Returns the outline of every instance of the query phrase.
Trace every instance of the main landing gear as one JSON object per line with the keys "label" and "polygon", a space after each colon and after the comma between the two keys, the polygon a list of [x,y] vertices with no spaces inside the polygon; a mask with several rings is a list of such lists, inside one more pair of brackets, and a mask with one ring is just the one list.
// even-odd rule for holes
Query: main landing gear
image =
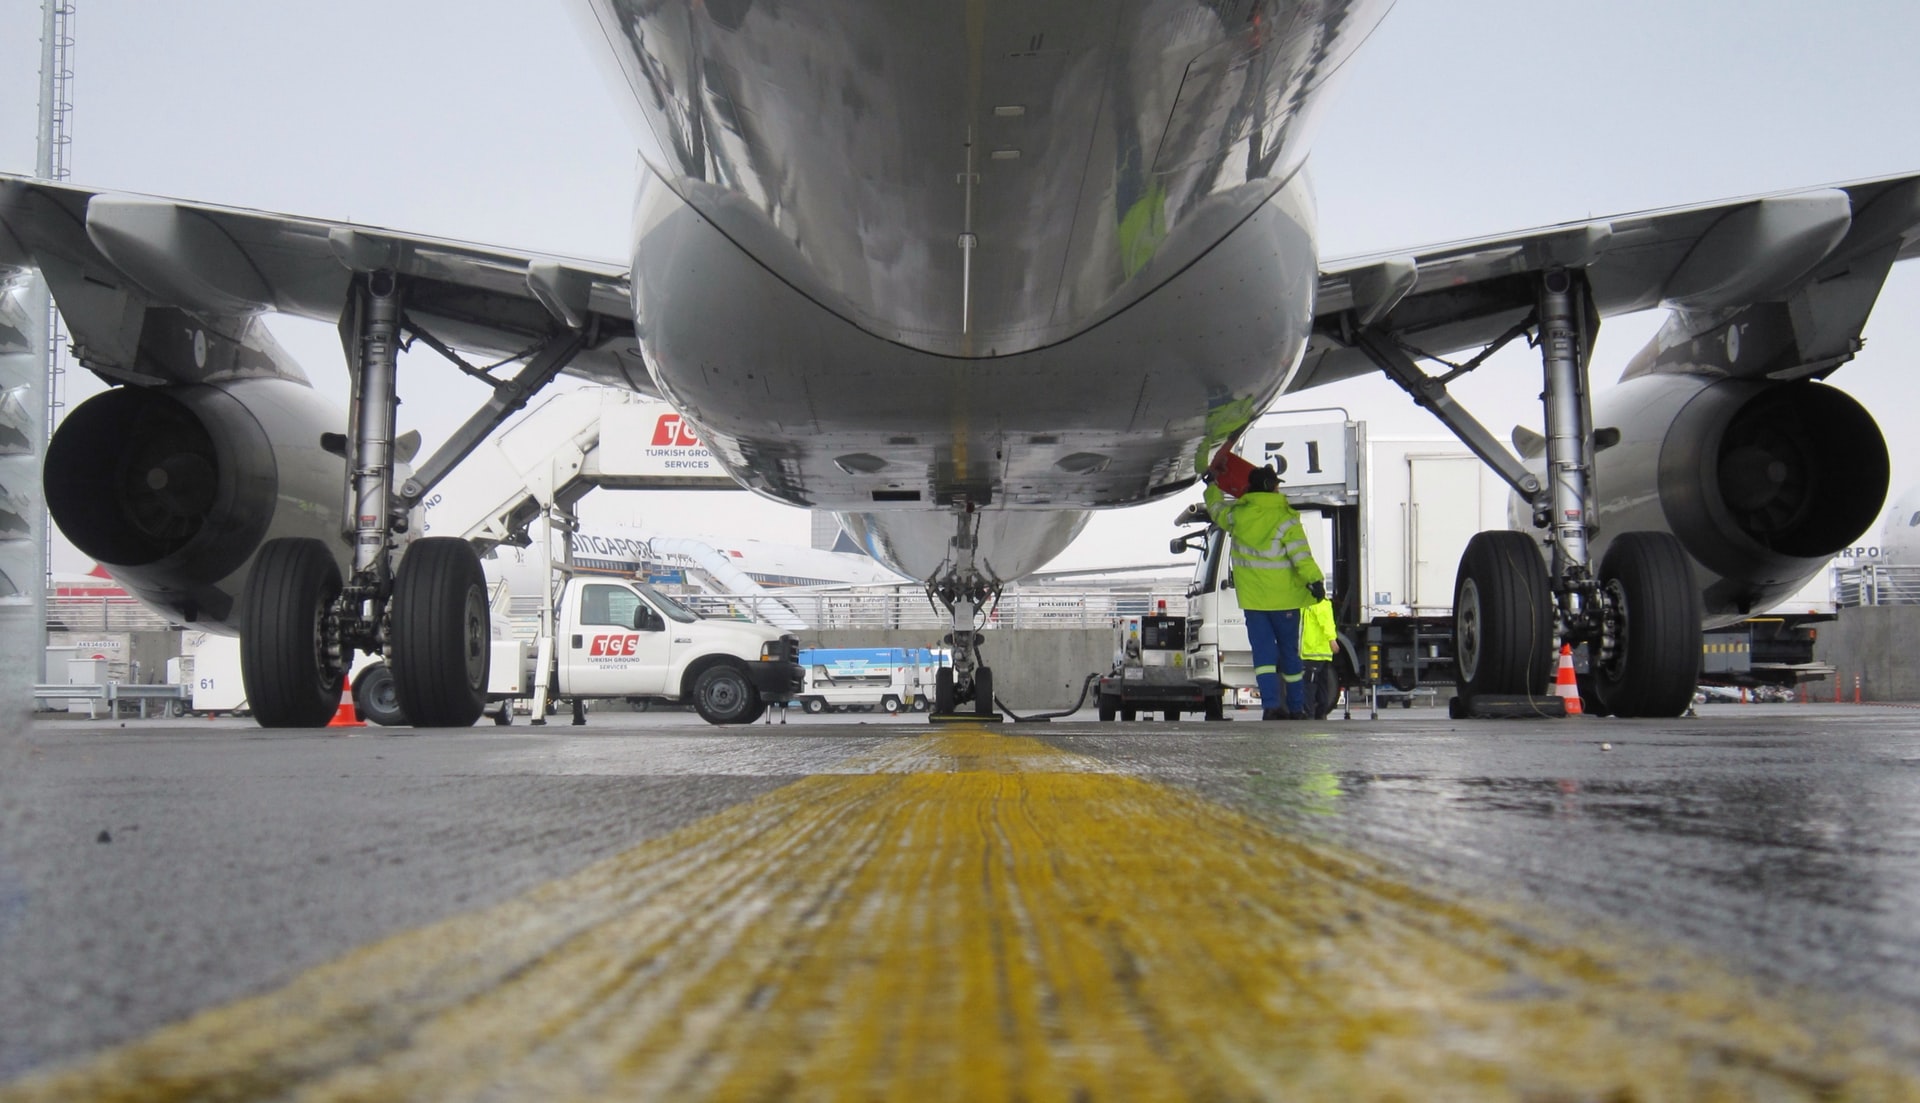
{"label": "main landing gear", "polygon": [[[1513,531],[1485,531],[1471,538],[1458,566],[1454,606],[1459,716],[1496,714],[1518,703],[1520,710],[1547,704],[1561,643],[1586,647],[1589,670],[1580,687],[1587,713],[1650,717],[1679,716],[1690,704],[1700,664],[1702,607],[1689,556],[1676,537],[1667,532],[1641,531],[1613,535],[1595,571],[1590,558],[1595,433],[1591,422],[1588,367],[1598,316],[1592,311],[1583,272],[1555,267],[1538,277],[1536,310],[1479,356],[1442,377],[1427,376],[1400,340],[1379,330],[1360,329],[1350,337],[1384,373],[1430,410],[1532,505],[1533,523],[1545,536]],[[1514,338],[1532,335],[1541,351],[1545,389],[1544,483],[1447,394],[1446,385]]]}
{"label": "main landing gear", "polygon": [[934,723],[963,721],[996,722],[1003,718],[995,707],[992,670],[986,664],[979,648],[984,638],[979,629],[987,610],[998,600],[1002,586],[981,573],[975,561],[978,516],[970,502],[960,512],[946,568],[928,587],[929,600],[936,600],[948,610],[952,627],[942,642],[951,648],[951,663],[937,669],[934,698],[929,720]]}
{"label": "main landing gear", "polygon": [[[498,379],[467,363],[405,316],[403,279],[391,269],[361,272],[340,326],[352,383],[348,432],[323,438],[323,446],[347,459],[346,530],[352,541],[348,575],[343,579],[333,550],[319,540],[280,538],[262,546],[244,590],[241,623],[242,676],[251,708],[265,727],[319,727],[333,717],[354,651],[382,654],[391,671],[397,711],[417,727],[464,727],[475,723],[487,702],[492,624],[485,580],[477,552],[459,538],[424,537],[401,546],[415,506],[452,468],[554,376],[595,336],[557,315],[555,329],[511,379]],[[422,340],[468,374],[492,385],[495,394],[401,487],[395,488],[396,363],[401,340]],[[346,257],[363,252],[362,243],[340,240],[335,251]]]}

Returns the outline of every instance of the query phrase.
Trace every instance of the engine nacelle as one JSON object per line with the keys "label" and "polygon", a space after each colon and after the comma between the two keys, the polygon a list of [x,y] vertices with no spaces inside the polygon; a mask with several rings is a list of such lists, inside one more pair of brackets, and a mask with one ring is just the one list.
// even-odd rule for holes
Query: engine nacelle
{"label": "engine nacelle", "polygon": [[1663,530],[1676,534],[1693,557],[1708,619],[1726,621],[1763,609],[1794,593],[1870,526],[1880,512],[1889,484],[1889,460],[1883,437],[1870,414],[1845,393],[1812,381],[1781,382],[1669,374],[1634,377],[1595,397],[1594,424],[1601,430],[1618,429],[1619,441],[1596,455],[1597,526],[1601,529],[1592,554],[1597,563],[1609,538],[1628,531]]}
{"label": "engine nacelle", "polygon": [[45,498],[51,516],[70,541],[109,570],[129,591],[186,623],[237,630],[237,601],[249,562],[266,539],[284,536],[318,537],[344,561],[347,548],[340,535],[345,461],[321,448],[322,433],[343,431],[345,414],[304,384],[273,377],[207,385],[117,388],[93,397],[69,412],[48,444],[44,474]]}

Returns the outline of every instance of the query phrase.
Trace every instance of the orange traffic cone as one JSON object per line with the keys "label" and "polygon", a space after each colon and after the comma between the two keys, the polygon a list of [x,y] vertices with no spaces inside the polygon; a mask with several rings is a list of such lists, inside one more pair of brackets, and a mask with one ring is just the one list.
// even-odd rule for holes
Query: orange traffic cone
{"label": "orange traffic cone", "polygon": [[1572,716],[1584,714],[1572,658],[1570,645],[1563,643],[1558,664],[1554,694],[1564,699],[1565,714]]}
{"label": "orange traffic cone", "polygon": [[341,699],[334,716],[326,727],[357,727],[366,726],[365,722],[358,718],[353,701],[350,680],[344,677]]}

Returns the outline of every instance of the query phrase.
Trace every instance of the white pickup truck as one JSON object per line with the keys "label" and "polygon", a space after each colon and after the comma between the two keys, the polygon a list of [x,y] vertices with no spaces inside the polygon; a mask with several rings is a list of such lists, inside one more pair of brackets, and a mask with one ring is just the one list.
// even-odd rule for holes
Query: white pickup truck
{"label": "white pickup truck", "polygon": [[[745,724],[760,718],[769,703],[793,700],[804,683],[797,638],[762,623],[729,618],[704,617],[644,583],[611,577],[575,576],[566,579],[556,602],[553,637],[514,640],[496,623],[491,655],[489,699],[500,703],[499,722],[506,722],[512,700],[532,698],[536,717],[543,715],[549,699],[635,698],[690,705],[710,724]],[[406,724],[392,692],[392,674],[380,663],[364,669],[354,683],[355,706],[365,718],[384,724]]]}

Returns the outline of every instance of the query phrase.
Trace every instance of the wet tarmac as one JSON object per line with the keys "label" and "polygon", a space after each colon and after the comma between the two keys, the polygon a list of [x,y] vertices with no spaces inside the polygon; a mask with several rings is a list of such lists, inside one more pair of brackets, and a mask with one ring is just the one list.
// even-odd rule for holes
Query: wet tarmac
{"label": "wet tarmac", "polygon": [[587,727],[265,732],[242,720],[44,721],[0,751],[0,1075],[0,1098],[399,1097],[427,1098],[844,1096],[866,1098],[1920,1098],[1920,709],[1782,704],[1704,707],[1695,719],[1458,722],[1431,708],[1321,724],[1060,722],[930,731],[922,717],[792,717],[790,724],[716,730],[685,714],[595,713]]}

